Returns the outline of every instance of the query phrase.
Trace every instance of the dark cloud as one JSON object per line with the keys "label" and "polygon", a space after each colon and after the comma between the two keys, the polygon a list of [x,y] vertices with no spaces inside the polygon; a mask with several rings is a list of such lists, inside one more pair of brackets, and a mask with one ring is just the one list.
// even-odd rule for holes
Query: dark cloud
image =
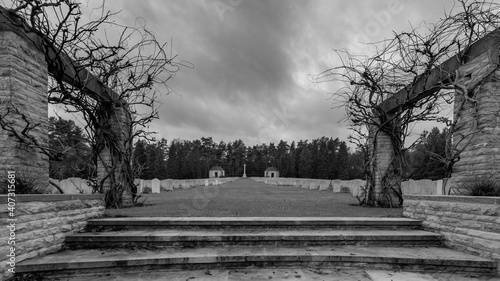
{"label": "dark cloud", "polygon": [[392,30],[402,30],[421,21],[436,21],[443,13],[443,8],[451,6],[452,0],[432,1],[388,0],[382,1],[268,0],[172,0],[166,1],[152,0],[146,1],[124,0],[105,3],[114,11],[122,10],[115,20],[125,25],[146,22],[148,28],[163,42],[172,42],[173,53],[195,65],[193,69],[185,68],[179,72],[169,85],[176,92],[161,97],[160,117],[150,128],[159,131],[159,137],[188,139],[211,136],[217,141],[241,139],[249,145],[268,141],[311,139],[323,136],[347,138],[346,124],[341,122],[344,112],[329,100],[329,94],[337,90],[338,84],[331,83],[317,84],[310,82],[306,77],[311,74],[317,74],[335,65],[336,58],[332,48],[363,52],[367,50],[356,42],[363,36],[371,41],[377,41],[391,35]]}

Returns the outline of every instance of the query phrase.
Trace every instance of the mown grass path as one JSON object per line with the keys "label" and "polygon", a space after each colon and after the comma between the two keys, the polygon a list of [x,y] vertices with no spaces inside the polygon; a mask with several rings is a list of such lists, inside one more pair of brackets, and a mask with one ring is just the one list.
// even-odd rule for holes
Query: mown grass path
{"label": "mown grass path", "polygon": [[141,197],[138,202],[145,201],[143,206],[121,209],[110,209],[105,212],[109,216],[153,216],[176,217],[186,216],[233,217],[359,217],[402,217],[402,209],[398,208],[393,209],[385,208],[370,208],[357,206],[357,199],[348,194],[334,193],[330,190],[324,191],[303,189],[291,186],[273,186],[256,182],[250,179],[240,179],[233,182],[218,186],[198,187],[187,189],[179,189],[169,192],[163,191],[159,194],[148,194]]}

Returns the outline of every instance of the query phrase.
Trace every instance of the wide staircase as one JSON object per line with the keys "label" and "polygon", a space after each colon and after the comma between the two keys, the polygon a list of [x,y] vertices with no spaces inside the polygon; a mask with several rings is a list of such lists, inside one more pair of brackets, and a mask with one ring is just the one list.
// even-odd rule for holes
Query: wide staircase
{"label": "wide staircase", "polygon": [[[86,232],[66,237],[66,249],[57,253],[21,262],[16,265],[17,275],[30,276],[46,280],[125,280],[124,278],[111,279],[115,276],[131,276],[136,272],[162,272],[158,279],[137,278],[136,280],[181,280],[168,276],[173,276],[187,270],[203,270],[207,279],[186,278],[182,280],[261,280],[238,277],[218,277],[213,275],[224,269],[259,268],[278,268],[311,268],[320,269],[349,268],[381,270],[400,270],[412,272],[442,272],[479,276],[495,276],[497,265],[494,261],[452,250],[443,246],[443,239],[441,235],[423,230],[420,221],[402,218],[322,218],[236,217],[216,218],[212,217],[158,218],[108,218],[89,220]],[[297,280],[338,280],[334,279],[316,279],[310,276],[295,275]],[[321,272],[311,270],[311,274],[321,277]],[[341,279],[346,280],[368,280],[361,277],[357,279]]]}

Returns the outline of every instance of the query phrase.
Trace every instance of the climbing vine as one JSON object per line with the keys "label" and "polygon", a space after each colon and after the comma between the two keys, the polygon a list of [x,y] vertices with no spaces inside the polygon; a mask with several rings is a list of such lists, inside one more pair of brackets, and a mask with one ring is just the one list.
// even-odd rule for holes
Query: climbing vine
{"label": "climbing vine", "polygon": [[[446,158],[434,157],[447,164],[447,170],[450,175],[454,165],[460,158],[460,154],[471,139],[474,129],[466,135],[457,136],[465,103],[474,105],[473,98],[474,92],[489,74],[484,72],[466,85],[460,84],[458,71],[444,68],[443,63],[449,60],[457,61],[459,65],[464,65],[471,59],[468,52],[471,46],[480,39],[495,31],[500,24],[500,5],[494,2],[461,0],[435,24],[422,23],[408,32],[395,33],[393,38],[378,43],[366,45],[375,49],[372,56],[356,56],[344,50],[335,50],[341,64],[314,77],[315,82],[340,81],[345,86],[331,95],[336,104],[346,109],[346,117],[353,132],[349,139],[365,152],[365,169],[366,185],[358,198],[361,204],[373,206],[392,206],[401,205],[403,201],[400,184],[405,178],[402,172],[405,167],[411,170],[405,159],[405,153],[416,144],[406,142],[417,122],[428,121],[443,122],[449,129]],[[387,167],[376,167],[380,163],[376,152],[380,145],[378,137],[382,135],[390,140],[392,152]],[[440,113],[455,103],[454,120],[449,120]],[[497,61],[498,52],[490,53],[492,61]],[[392,98],[399,91],[399,99]],[[491,71],[497,70],[496,65]]]}
{"label": "climbing vine", "polygon": [[[79,2],[70,0],[27,1],[15,0],[9,2],[9,8],[0,10],[12,28],[27,35],[45,56],[49,71],[48,102],[63,107],[66,112],[75,113],[83,119],[86,134],[93,148],[93,160],[98,168],[95,175],[94,182],[96,191],[105,193],[107,207],[119,207],[132,204],[136,195],[135,176],[131,161],[133,140],[139,138],[151,139],[151,133],[145,129],[150,122],[158,117],[156,101],[158,92],[170,93],[167,83],[185,62],[176,62],[176,57],[169,54],[167,43],[160,43],[144,23],[129,27],[113,22],[113,16],[117,14],[106,10],[104,1],[93,10],[94,15],[99,14],[99,17],[86,17]],[[48,153],[48,149],[41,144],[34,148],[43,153]],[[29,138],[30,131],[23,131],[25,140]],[[105,35],[113,34],[112,38]]]}

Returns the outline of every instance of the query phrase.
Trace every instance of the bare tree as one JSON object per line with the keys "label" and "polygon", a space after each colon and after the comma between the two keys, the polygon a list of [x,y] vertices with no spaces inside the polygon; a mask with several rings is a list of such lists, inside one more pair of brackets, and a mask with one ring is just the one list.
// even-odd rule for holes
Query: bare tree
{"label": "bare tree", "polygon": [[[403,178],[402,169],[406,166],[404,154],[413,144],[405,144],[406,138],[411,134],[415,123],[423,121],[440,121],[449,126],[446,157],[439,160],[446,164],[450,175],[454,164],[460,159],[459,155],[470,140],[474,132],[460,136],[455,133],[464,125],[463,110],[474,106],[474,95],[487,76],[497,69],[497,65],[481,71],[481,74],[468,80],[456,69],[471,60],[469,50],[473,44],[485,36],[496,36],[495,30],[500,24],[499,5],[493,2],[458,0],[455,5],[441,20],[434,24],[421,24],[408,32],[395,33],[393,38],[372,44],[376,51],[372,56],[365,57],[355,56],[343,50],[335,50],[341,60],[341,65],[327,70],[316,77],[315,82],[339,81],[344,83],[345,87],[332,94],[333,99],[346,109],[346,117],[353,132],[350,138],[352,142],[363,148],[366,154],[365,173],[367,181],[364,194],[359,198],[361,203],[367,205],[392,206],[394,197],[399,198],[399,204],[403,204],[400,183]],[[377,146],[377,136],[380,132],[389,136],[394,150],[390,166],[384,171],[381,189],[375,188],[374,169],[374,152]],[[456,103],[453,121],[446,119],[440,113],[446,105]],[[497,50],[493,50],[490,56],[498,56]],[[397,92],[401,95],[396,100],[392,98]],[[391,111],[387,110],[387,105],[391,105]]]}
{"label": "bare tree", "polygon": [[[7,12],[12,26],[28,34],[36,35],[37,44],[45,55],[50,74],[48,102],[61,105],[68,111],[80,114],[85,122],[85,130],[91,140],[95,162],[104,167],[105,173],[100,182],[96,182],[96,188],[101,192],[106,191],[106,205],[118,207],[133,202],[136,195],[132,165],[132,145],[135,137],[150,138],[150,133],[145,129],[150,122],[158,117],[157,111],[158,85],[166,86],[161,89],[168,94],[170,89],[166,84],[184,63],[176,61],[176,57],[169,52],[166,43],[160,43],[152,32],[143,25],[127,27],[115,23],[112,19],[115,14],[105,10],[104,3],[98,8],[93,10],[93,17],[85,20],[79,3],[71,0],[28,1],[14,0]],[[29,145],[43,153],[49,153],[47,148],[32,141]],[[22,131],[17,139],[29,141],[29,128]],[[131,196],[131,200],[125,199],[126,195]],[[37,126],[28,120],[27,124]]]}

